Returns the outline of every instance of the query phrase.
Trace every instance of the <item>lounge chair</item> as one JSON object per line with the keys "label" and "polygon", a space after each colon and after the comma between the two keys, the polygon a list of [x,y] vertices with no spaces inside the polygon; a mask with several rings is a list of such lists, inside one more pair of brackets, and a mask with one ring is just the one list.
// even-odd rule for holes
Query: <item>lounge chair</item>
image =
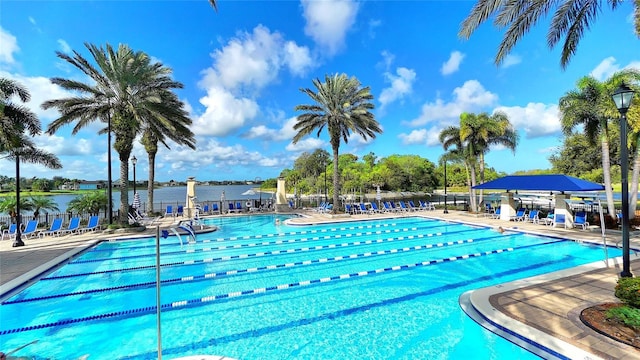
{"label": "lounge chair", "polygon": [[519,208],[517,211],[515,216],[511,216],[510,219],[510,220],[517,221],[525,221],[526,213],[526,209],[522,208]]}
{"label": "lounge chair", "polygon": [[179,216],[184,216],[184,207],[182,205],[178,205],[176,213],[176,217]]}
{"label": "lounge chair", "polygon": [[397,209],[393,208],[390,202],[383,202],[384,210],[384,212],[395,212],[396,210]]}
{"label": "lounge chair", "polygon": [[10,228],[2,230],[2,236],[0,240],[4,240],[5,236],[9,236],[7,237],[10,238],[15,234],[17,227],[18,226],[14,223],[13,223],[8,227]]}
{"label": "lounge chair", "polygon": [[208,215],[210,211],[209,205],[207,204],[205,204],[202,209],[202,214]]}
{"label": "lounge chair", "polygon": [[242,212],[243,210],[242,203],[240,202],[236,202],[236,211],[238,212]]}
{"label": "lounge chair", "polygon": [[61,218],[55,218],[51,224],[50,228],[47,230],[42,230],[38,232],[38,237],[42,238],[47,235],[57,236],[60,235],[60,231],[62,230],[63,219]]}
{"label": "lounge chair", "polygon": [[491,218],[494,219],[499,219],[501,214],[501,208],[497,208],[493,214],[491,214]]}
{"label": "lounge chair", "polygon": [[212,209],[211,212],[214,213],[220,214],[220,209],[217,203],[213,203],[212,205]]}
{"label": "lounge chair", "polygon": [[567,224],[566,219],[564,214],[554,214],[554,218],[552,226],[555,227],[556,227],[557,224],[563,224],[564,228],[567,228]]}
{"label": "lounge chair", "polygon": [[378,206],[375,202],[371,202],[370,205],[371,203],[371,208],[374,213],[379,213],[383,212]]}
{"label": "lounge chair", "polygon": [[410,200],[408,201],[408,205],[412,210],[417,211],[422,209],[420,207],[415,205],[413,201],[414,200]]}
{"label": "lounge chair", "polygon": [[67,228],[60,231],[60,234],[63,235],[68,233],[73,234],[73,233],[77,233],[80,227],[80,218],[78,217],[72,217],[69,223]]}
{"label": "lounge chair", "polygon": [[406,212],[410,211],[410,210],[404,202],[405,201],[399,201],[399,204],[401,211],[405,211]]}
{"label": "lounge chair", "polygon": [[363,213],[370,214],[374,212],[366,208],[366,205],[364,203],[360,203],[359,205],[359,209],[360,213],[365,214]]}
{"label": "lounge chair", "polygon": [[164,217],[171,216],[175,216],[174,212],[173,211],[173,206],[171,205],[167,205]]}
{"label": "lounge chair", "polygon": [[546,225],[552,225],[554,220],[554,214],[553,212],[549,212],[547,215],[547,217],[540,219],[540,223]]}
{"label": "lounge chair", "polygon": [[87,226],[83,228],[79,228],[77,232],[82,233],[92,231],[99,229],[99,216],[95,215],[94,215],[89,218],[89,220]]}
{"label": "lounge chair", "polygon": [[354,211],[351,204],[345,204],[345,213],[349,214],[353,214]]}
{"label": "lounge chair", "polygon": [[530,222],[536,224],[540,223],[539,222],[539,220],[538,213],[539,215],[539,210],[531,210],[527,216],[524,219],[525,222]]}
{"label": "lounge chair", "polygon": [[420,208],[429,211],[431,211],[435,210],[435,206],[433,203],[426,201],[419,200]]}
{"label": "lounge chair", "polygon": [[22,231],[21,236],[23,236],[27,238],[37,236],[37,232],[38,220],[29,220],[24,230]]}
{"label": "lounge chair", "polygon": [[588,228],[589,224],[587,221],[587,217],[586,212],[583,211],[576,213],[574,223],[574,227],[581,226],[584,231]]}

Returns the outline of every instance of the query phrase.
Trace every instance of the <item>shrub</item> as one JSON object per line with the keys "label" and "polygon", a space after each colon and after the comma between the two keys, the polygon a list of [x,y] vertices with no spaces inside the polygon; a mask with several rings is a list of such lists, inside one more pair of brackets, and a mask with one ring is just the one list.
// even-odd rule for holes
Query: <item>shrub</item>
{"label": "shrub", "polygon": [[631,327],[637,330],[640,330],[640,309],[635,308],[628,306],[622,306],[608,309],[605,316],[609,319],[614,319],[622,323],[627,326]]}
{"label": "shrub", "polygon": [[615,296],[622,301],[627,304],[631,306],[636,308],[640,308],[640,278],[620,278],[615,288]]}

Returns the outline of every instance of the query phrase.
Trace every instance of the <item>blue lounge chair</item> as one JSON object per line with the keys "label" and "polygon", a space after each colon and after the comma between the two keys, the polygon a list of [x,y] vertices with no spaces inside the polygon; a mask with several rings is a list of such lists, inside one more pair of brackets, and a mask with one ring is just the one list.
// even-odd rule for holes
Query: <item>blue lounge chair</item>
{"label": "blue lounge chair", "polygon": [[399,201],[400,209],[403,211],[410,212],[408,211],[413,211],[413,209],[407,206],[404,201]]}
{"label": "blue lounge chair", "polygon": [[67,228],[60,231],[61,235],[69,233],[71,234],[76,233],[78,232],[80,225],[80,218],[78,217],[72,217],[69,223]]}
{"label": "blue lounge chair", "polygon": [[374,212],[366,208],[366,205],[364,203],[360,203],[359,206],[359,212],[363,214],[365,213],[370,214]]}
{"label": "blue lounge chair", "polygon": [[60,231],[62,230],[63,219],[61,218],[58,218],[54,219],[49,229],[40,231],[38,234],[39,237],[42,238],[47,235],[57,236],[60,235]]}
{"label": "blue lounge chair", "polygon": [[531,210],[527,216],[524,219],[525,222],[530,222],[536,224],[540,223],[539,222],[539,220],[538,213],[539,215],[539,210]]}
{"label": "blue lounge chair", "polygon": [[175,216],[172,205],[167,205],[164,217],[171,216]]}
{"label": "blue lounge chair", "polygon": [[589,225],[587,221],[587,217],[586,212],[583,211],[576,213],[574,223],[574,227],[581,226],[583,230],[586,230]]}
{"label": "blue lounge chair", "polygon": [[213,203],[212,206],[212,211],[210,212],[220,214],[220,209],[217,203]]}
{"label": "blue lounge chair", "polygon": [[2,235],[1,240],[4,240],[5,236],[9,236],[7,237],[10,238],[15,234],[17,227],[18,226],[14,223],[13,223],[11,224],[10,224],[9,228],[2,231]]}
{"label": "blue lounge chair", "polygon": [[38,220],[29,220],[24,230],[23,232],[22,230],[21,236],[28,238],[37,236],[37,230]]}
{"label": "blue lounge chair", "polygon": [[210,210],[209,205],[207,204],[205,204],[202,209],[202,214],[209,214]]}
{"label": "blue lounge chair", "polygon": [[84,228],[82,228],[78,229],[78,233],[82,233],[92,231],[99,229],[99,216],[95,215],[94,215],[89,218],[88,225]]}
{"label": "blue lounge chair", "polygon": [[416,211],[420,210],[420,207],[415,205],[413,201],[414,200],[409,200],[408,202],[408,206],[414,211]]}
{"label": "blue lounge chair", "polygon": [[392,207],[390,202],[383,202],[384,210],[384,212],[395,212],[396,210],[396,209]]}
{"label": "blue lounge chair", "polygon": [[510,219],[510,220],[517,221],[524,221],[526,216],[526,209],[522,208],[519,208],[517,211],[515,216],[511,216]]}
{"label": "blue lounge chair", "polygon": [[561,224],[565,227],[563,228],[567,228],[567,226],[566,219],[564,214],[554,214],[553,228],[554,227],[556,227],[556,225]]}
{"label": "blue lounge chair", "polygon": [[501,208],[496,208],[495,212],[492,214],[491,218],[494,219],[499,219],[501,214]]}
{"label": "blue lounge chair", "polygon": [[345,213],[349,214],[353,214],[353,209],[351,204],[345,204]]}
{"label": "blue lounge chair", "polygon": [[242,212],[243,210],[242,203],[240,202],[236,202],[236,211],[238,212]]}
{"label": "blue lounge chair", "polygon": [[184,216],[184,207],[182,205],[178,205],[176,213],[176,216]]}
{"label": "blue lounge chair", "polygon": [[554,214],[553,212],[549,212],[546,218],[540,219],[540,223],[546,225],[553,225],[554,218]]}
{"label": "blue lounge chair", "polygon": [[371,202],[371,207],[374,213],[380,213],[383,211],[380,209],[379,208],[375,202]]}

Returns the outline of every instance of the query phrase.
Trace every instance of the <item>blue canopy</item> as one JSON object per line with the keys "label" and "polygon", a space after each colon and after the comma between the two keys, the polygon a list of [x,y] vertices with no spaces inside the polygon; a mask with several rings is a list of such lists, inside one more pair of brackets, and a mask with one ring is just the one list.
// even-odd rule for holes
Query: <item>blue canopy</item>
{"label": "blue canopy", "polygon": [[475,189],[490,189],[517,190],[544,191],[599,191],[604,190],[604,186],[600,184],[588,181],[565,175],[556,174],[550,175],[516,175],[508,176],[484,183],[473,187]]}

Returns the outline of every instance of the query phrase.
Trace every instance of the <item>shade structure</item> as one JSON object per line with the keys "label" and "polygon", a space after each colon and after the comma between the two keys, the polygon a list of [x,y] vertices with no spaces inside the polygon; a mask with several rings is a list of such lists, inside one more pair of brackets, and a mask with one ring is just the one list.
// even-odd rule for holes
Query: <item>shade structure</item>
{"label": "shade structure", "polygon": [[548,191],[572,192],[583,191],[601,191],[605,189],[604,185],[561,174],[551,174],[547,175],[514,175],[504,177],[478,185],[474,186],[473,189],[513,190]]}
{"label": "shade structure", "polygon": [[136,192],[135,192],[133,197],[133,201],[132,206],[133,208],[137,209],[140,207],[141,203],[139,194]]}

